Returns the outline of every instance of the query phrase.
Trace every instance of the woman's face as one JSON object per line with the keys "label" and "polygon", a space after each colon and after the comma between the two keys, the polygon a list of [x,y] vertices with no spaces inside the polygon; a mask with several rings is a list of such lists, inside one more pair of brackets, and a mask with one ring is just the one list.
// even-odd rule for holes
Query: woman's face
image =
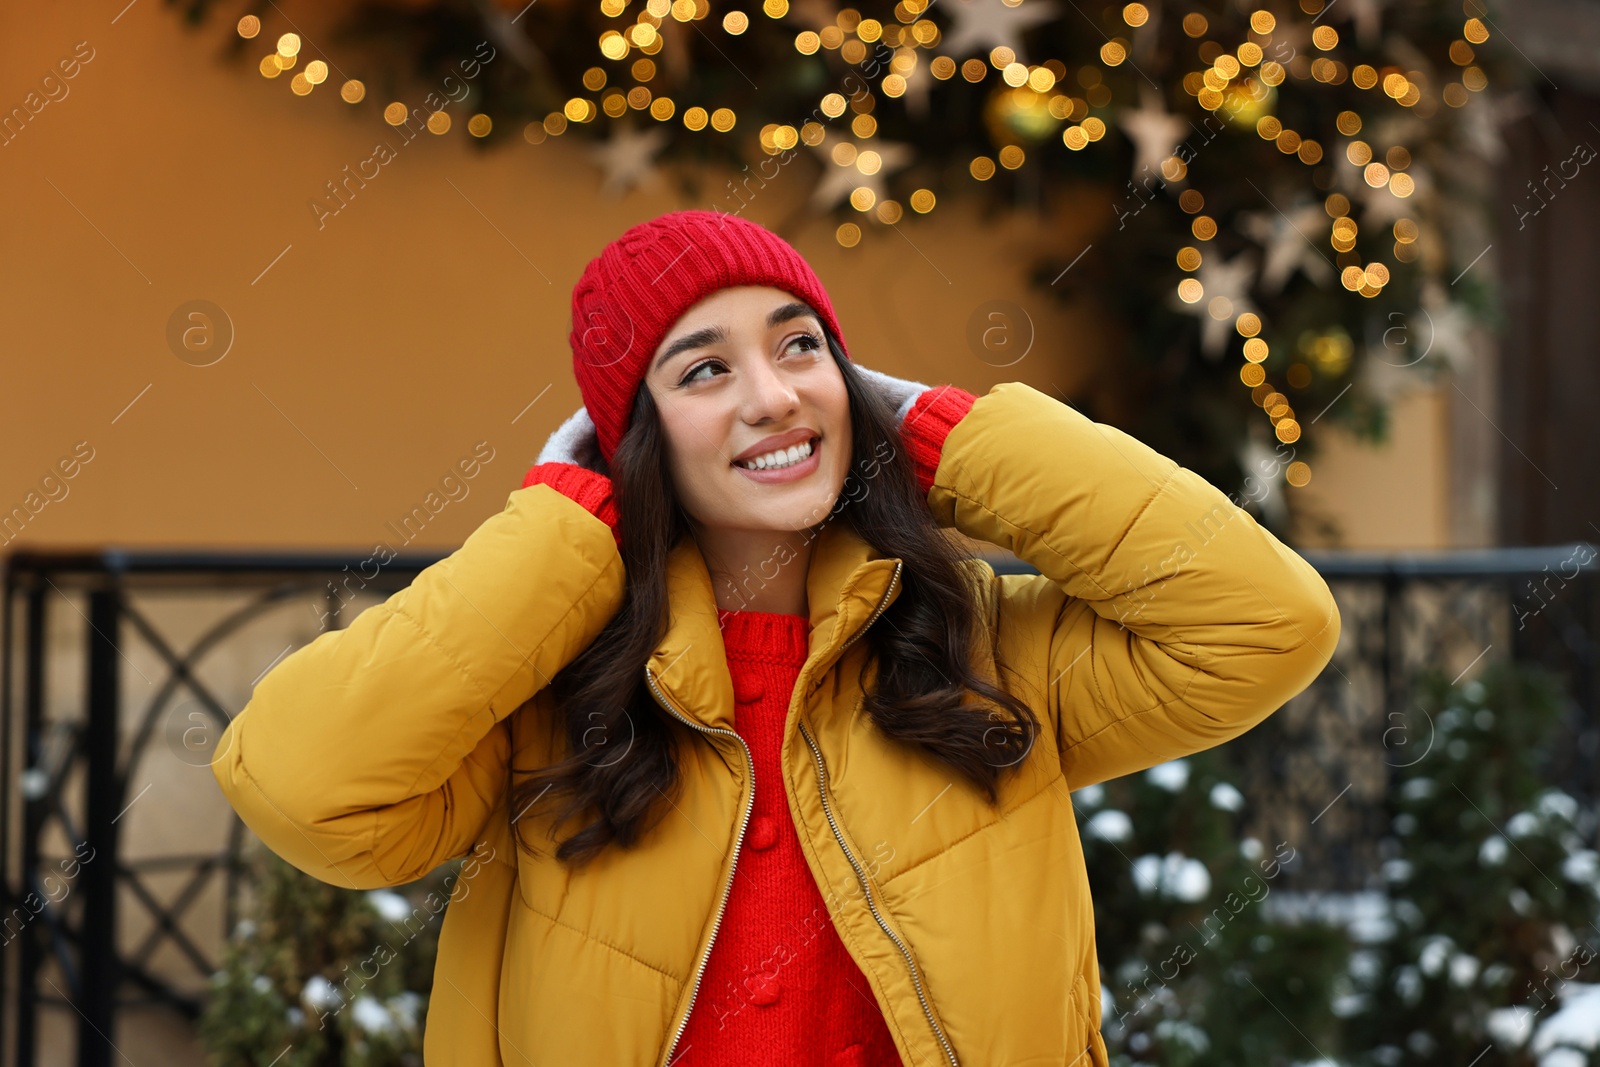
{"label": "woman's face", "polygon": [[[770,286],[737,286],[719,289],[685,311],[658,345],[644,380],[659,411],[673,484],[686,511],[696,522],[713,529],[765,531],[805,530],[825,520],[842,490],[850,461],[852,442],[847,392],[841,372],[830,353],[817,315],[789,292]],[[769,470],[744,469],[760,456]],[[790,446],[799,446],[800,460],[784,468],[795,455]]]}

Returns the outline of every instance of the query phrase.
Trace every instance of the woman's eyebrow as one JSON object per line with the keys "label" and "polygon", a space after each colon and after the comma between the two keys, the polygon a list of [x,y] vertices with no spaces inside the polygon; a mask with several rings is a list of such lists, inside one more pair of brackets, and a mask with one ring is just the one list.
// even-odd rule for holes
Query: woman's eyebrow
{"label": "woman's eyebrow", "polygon": [[659,370],[663,366],[671,359],[680,353],[720,342],[725,342],[729,339],[726,330],[720,326],[709,326],[692,332],[681,337],[668,346],[655,363],[655,369]]}
{"label": "woman's eyebrow", "polygon": [[805,316],[811,316],[815,317],[815,313],[811,307],[801,302],[791,302],[775,308],[767,317],[767,327],[772,328],[798,317]]}
{"label": "woman's eyebrow", "polygon": [[[683,352],[717,343],[726,343],[729,339],[726,329],[719,325],[701,328],[681,337],[668,346],[656,360],[655,369],[659,369],[675,356]],[[799,317],[806,316],[815,317],[814,309],[801,302],[790,302],[773,309],[767,317],[766,326],[772,328]]]}

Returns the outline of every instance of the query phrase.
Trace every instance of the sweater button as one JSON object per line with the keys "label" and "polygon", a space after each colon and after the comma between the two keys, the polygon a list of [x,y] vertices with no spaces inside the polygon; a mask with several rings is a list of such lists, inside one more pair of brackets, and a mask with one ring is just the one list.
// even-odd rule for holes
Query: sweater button
{"label": "sweater button", "polygon": [[781,990],[779,983],[762,975],[756,980],[756,984],[750,990],[750,998],[752,1002],[760,1006],[769,1006],[778,1000]]}
{"label": "sweater button", "polygon": [[736,698],[740,703],[753,703],[761,698],[764,694],[765,686],[761,676],[754,674],[736,676],[734,680],[734,690]]}
{"label": "sweater button", "polygon": [[856,1043],[834,1054],[830,1061],[829,1067],[864,1067],[866,1062],[864,1045]]}
{"label": "sweater button", "polygon": [[777,828],[774,820],[768,816],[758,816],[752,820],[747,838],[747,842],[750,848],[756,850],[765,850],[775,843],[777,835]]}

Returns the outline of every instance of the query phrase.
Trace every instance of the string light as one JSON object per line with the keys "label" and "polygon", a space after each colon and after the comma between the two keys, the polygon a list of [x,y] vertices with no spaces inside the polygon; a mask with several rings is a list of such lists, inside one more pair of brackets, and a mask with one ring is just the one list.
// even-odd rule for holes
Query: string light
{"label": "string light", "polygon": [[[1312,168],[1343,155],[1368,189],[1404,200],[1417,191],[1410,148],[1399,143],[1379,147],[1362,138],[1365,104],[1337,112],[1335,144],[1286,126],[1274,112],[1277,88],[1290,78],[1372,92],[1371,105],[1416,109],[1418,116],[1430,115],[1438,100],[1458,109],[1489,84],[1477,52],[1491,34],[1481,17],[1466,17],[1447,54],[1455,74],[1433,93],[1427,73],[1390,63],[1346,65],[1340,32],[1327,22],[1302,28],[1317,55],[1296,54],[1282,62],[1268,57],[1280,19],[1264,7],[1248,13],[1248,39],[1231,43],[1211,38],[1217,32],[1206,15],[1192,11],[1181,19],[1181,30],[1193,43],[1201,65],[1182,76],[1182,88],[1200,107],[1254,132],[1281,152]],[[937,82],[963,81],[974,87],[994,77],[995,152],[969,158],[967,173],[977,183],[1028,165],[1034,147],[1058,134],[1067,151],[1085,151],[1109,132],[1101,113],[1114,97],[1101,72],[1130,63],[1140,33],[1152,32],[1152,10],[1146,3],[1126,3],[1116,10],[1129,33],[1103,38],[1093,62],[1073,70],[1057,59],[1029,63],[1004,44],[980,56],[928,55],[926,75]],[[598,64],[583,72],[583,87],[597,99],[573,96],[559,109],[523,125],[523,140],[536,145],[563,134],[569,124],[641,112],[660,122],[679,120],[690,133],[729,134],[737,124],[731,107],[679,106],[671,96],[650,86],[660,74],[653,59],[679,24],[707,20],[733,38],[750,32],[753,17],[780,20],[790,15],[790,0],[762,0],[758,13],[730,9],[714,19],[710,0],[649,0],[630,22],[629,0],[597,0],[603,16],[623,20],[593,40],[601,60],[616,63],[640,52],[627,71],[635,85],[608,87],[613,72]],[[883,157],[867,145],[879,132],[873,102],[905,97],[914,87],[923,49],[936,54],[944,31],[925,16],[935,0],[898,0],[889,19],[868,18],[847,6],[827,25],[799,30],[791,39],[795,52],[809,58],[830,50],[852,66],[872,55],[888,56],[874,94],[827,92],[817,107],[829,120],[849,116],[850,138],[833,146],[834,162],[869,175],[883,174]],[[1360,233],[1349,198],[1335,191],[1323,200],[1331,222],[1325,237],[1337,255],[1342,289],[1369,299],[1381,294],[1392,278],[1389,265],[1356,252]],[[1203,304],[1206,314],[1231,323],[1244,341],[1240,379],[1256,397],[1268,397],[1264,364],[1270,352],[1259,313],[1237,313],[1232,299],[1219,293]],[[1206,262],[1200,247],[1220,232],[1200,190],[1188,187],[1177,198],[1195,244],[1184,243],[1173,253],[1177,270],[1192,275]],[[902,202],[862,185],[851,192],[848,203],[858,214],[886,225],[897,225],[906,210],[927,215],[938,205],[933,190],[919,187]],[[1349,360],[1336,340],[1314,341],[1288,368],[1289,388],[1301,388]],[[770,124],[759,130],[758,141],[769,154],[823,143],[823,123],[809,120],[799,126]],[[298,67],[303,44],[299,33],[284,32],[258,64],[269,81]],[[1389,250],[1396,264],[1418,260],[1424,229],[1410,216],[1393,221]],[[329,77],[329,63],[316,58],[287,81],[294,95],[308,96]],[[1301,428],[1283,403],[1266,409],[1280,441],[1297,440]],[[1174,152],[1155,164],[1169,184],[1187,180],[1190,161]],[[1178,298],[1197,305],[1207,298],[1199,276],[1177,280]],[[491,115],[478,111],[465,120],[466,134],[482,139],[494,131]],[[840,247],[853,248],[863,239],[860,222],[839,224],[834,234]],[[245,15],[235,22],[239,38],[253,41],[265,30],[258,15]],[[339,99],[355,105],[367,99],[362,80],[339,81]],[[446,110],[427,112],[426,129],[441,137],[453,128]],[[383,108],[384,121],[402,126],[413,110],[396,100]],[[1289,467],[1289,484],[1306,484],[1311,468],[1300,462]],[[1325,191],[1327,167],[1320,167],[1315,182]],[[1299,5],[1310,15],[1324,7]],[[1002,0],[1016,8],[1025,0]]]}

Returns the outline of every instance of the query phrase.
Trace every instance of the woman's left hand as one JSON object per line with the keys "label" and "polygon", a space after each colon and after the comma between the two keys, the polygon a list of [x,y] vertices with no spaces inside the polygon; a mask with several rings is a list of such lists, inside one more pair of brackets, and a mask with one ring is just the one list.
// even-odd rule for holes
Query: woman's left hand
{"label": "woman's left hand", "polygon": [[933,387],[921,382],[899,378],[855,364],[855,373],[894,409],[896,429],[908,454],[919,486],[926,495],[936,477],[945,438],[956,423],[960,421],[978,398],[954,385]]}
{"label": "woman's left hand", "polygon": [[858,363],[853,365],[856,372],[896,410],[896,425],[903,423],[910,409],[919,397],[931,387],[924,383],[898,378],[866,367]]}

